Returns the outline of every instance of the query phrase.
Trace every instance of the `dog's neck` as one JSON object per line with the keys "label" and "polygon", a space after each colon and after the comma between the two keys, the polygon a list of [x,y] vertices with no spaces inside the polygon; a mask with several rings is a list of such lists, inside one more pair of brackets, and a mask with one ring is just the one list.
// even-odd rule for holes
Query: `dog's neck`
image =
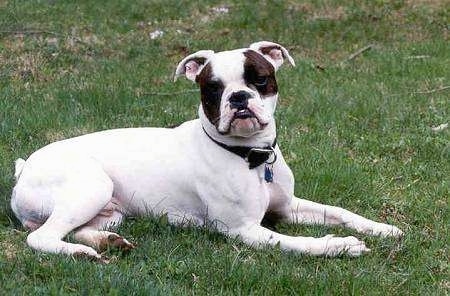
{"label": "dog's neck", "polygon": [[274,118],[268,124],[265,128],[257,133],[250,137],[240,137],[220,134],[217,130],[215,126],[210,122],[204,113],[201,104],[198,111],[200,121],[206,133],[212,138],[216,141],[230,146],[236,146],[259,147],[265,147],[269,146],[273,144],[276,137],[276,126]]}

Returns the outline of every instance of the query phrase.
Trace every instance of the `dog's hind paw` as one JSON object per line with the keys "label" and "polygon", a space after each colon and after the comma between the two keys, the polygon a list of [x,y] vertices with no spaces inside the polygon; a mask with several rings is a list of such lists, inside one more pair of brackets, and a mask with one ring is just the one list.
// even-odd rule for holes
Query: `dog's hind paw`
{"label": "dog's hind paw", "polygon": [[127,240],[121,236],[113,233],[113,234],[108,235],[108,237],[103,240],[100,245],[100,250],[103,251],[107,249],[109,247],[121,250],[123,252],[127,252],[135,248],[135,245],[131,243]]}

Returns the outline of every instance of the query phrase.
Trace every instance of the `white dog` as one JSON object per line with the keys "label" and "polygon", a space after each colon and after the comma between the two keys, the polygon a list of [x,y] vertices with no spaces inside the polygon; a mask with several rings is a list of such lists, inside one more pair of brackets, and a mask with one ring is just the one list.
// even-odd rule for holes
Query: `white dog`
{"label": "white dog", "polygon": [[[158,128],[138,128],[107,130],[53,143],[35,152],[25,161],[19,158],[16,162],[16,185],[13,190],[11,204],[13,211],[24,226],[32,231],[27,238],[28,245],[36,250],[53,253],[80,254],[100,258],[98,251],[110,246],[128,249],[135,247],[120,235],[109,231],[129,215],[167,215],[169,222],[175,224],[191,223],[197,225],[213,223],[217,230],[231,237],[237,237],[247,244],[255,246],[279,244],[282,249],[313,255],[335,256],[341,254],[357,256],[369,251],[363,242],[354,237],[295,237],[279,234],[260,225],[265,214],[292,223],[313,223],[329,225],[343,225],[365,234],[388,236],[401,236],[402,232],[397,227],[372,221],[338,207],[323,205],[294,197],[294,178],[276,142],[276,129],[274,115],[278,95],[275,73],[285,60],[294,66],[294,61],[285,48],[279,44],[263,41],[252,44],[247,48],[215,53],[210,50],[199,51],[183,59],[177,67],[175,77],[183,75],[200,85],[201,103],[199,107],[199,118],[172,129]],[[74,230],[74,238],[81,244],[74,244],[63,241],[64,236]]]}

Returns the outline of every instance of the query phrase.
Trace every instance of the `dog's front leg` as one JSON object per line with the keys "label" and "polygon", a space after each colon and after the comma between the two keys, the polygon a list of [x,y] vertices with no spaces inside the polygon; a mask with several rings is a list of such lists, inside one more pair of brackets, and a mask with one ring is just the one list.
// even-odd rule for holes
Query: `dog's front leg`
{"label": "dog's front leg", "polygon": [[261,247],[267,245],[274,246],[279,244],[280,248],[287,251],[293,251],[305,254],[320,256],[325,256],[332,257],[345,254],[352,256],[359,256],[366,252],[370,251],[363,242],[352,236],[346,237],[336,237],[329,235],[320,238],[308,237],[294,237],[280,234],[257,224],[249,224],[232,231],[230,234],[241,239],[247,244],[256,247]]}
{"label": "dog's front leg", "polygon": [[294,177],[291,170],[286,163],[278,147],[277,148],[278,159],[274,166],[274,181],[271,185],[271,199],[269,211],[274,213],[291,223],[299,223],[329,225],[338,225],[350,228],[362,233],[373,235],[390,236],[398,237],[403,235],[402,231],[394,226],[373,221],[339,207],[326,205],[298,198],[294,196]]}
{"label": "dog's front leg", "polygon": [[323,225],[341,225],[355,230],[359,232],[372,235],[389,236],[399,237],[403,235],[403,232],[398,228],[394,226],[373,221],[351,212],[345,209],[338,207],[326,205],[294,197],[293,196],[290,208],[291,213],[288,215],[287,220],[293,223],[322,224]]}

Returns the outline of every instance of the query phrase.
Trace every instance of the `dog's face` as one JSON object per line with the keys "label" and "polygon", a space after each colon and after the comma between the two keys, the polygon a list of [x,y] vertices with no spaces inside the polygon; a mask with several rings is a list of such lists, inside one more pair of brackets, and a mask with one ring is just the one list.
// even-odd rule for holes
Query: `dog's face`
{"label": "dog's face", "polygon": [[189,79],[195,82],[199,85],[201,93],[201,109],[207,121],[215,127],[220,134],[241,137],[250,137],[262,130],[273,120],[278,94],[277,83],[275,77],[275,72],[282,64],[286,57],[293,66],[295,64],[286,49],[278,44],[263,41],[253,44],[248,48],[216,53],[212,51],[200,51],[189,56],[182,60],[177,68],[176,77],[183,74]]}

